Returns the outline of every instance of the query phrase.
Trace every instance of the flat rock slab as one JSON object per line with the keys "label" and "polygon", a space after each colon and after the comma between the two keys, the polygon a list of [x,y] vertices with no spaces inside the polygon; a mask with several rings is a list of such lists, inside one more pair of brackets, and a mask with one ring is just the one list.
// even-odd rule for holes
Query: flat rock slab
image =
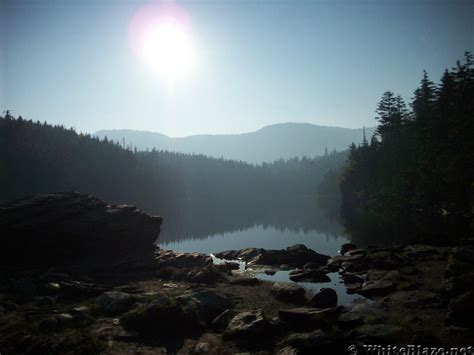
{"label": "flat rock slab", "polygon": [[309,333],[295,333],[287,336],[280,342],[280,346],[286,349],[294,349],[298,352],[282,352],[282,354],[298,354],[302,353],[307,354],[332,354],[337,349],[336,342],[333,336],[329,335],[327,332],[320,330],[316,330]]}
{"label": "flat rock slab", "polygon": [[317,327],[324,327],[329,325],[335,323],[341,310],[338,306],[338,308],[329,308],[325,309],[315,308],[303,308],[283,309],[279,311],[279,319],[292,329],[305,329]]}
{"label": "flat rock slab", "polygon": [[392,292],[396,289],[396,284],[392,282],[388,281],[369,281],[364,283],[358,293],[366,297],[372,298],[375,297],[382,297],[387,295]]}
{"label": "flat rock slab", "polygon": [[301,281],[312,282],[316,282],[314,283],[322,282],[322,283],[331,281],[329,277],[327,276],[325,271],[317,269],[308,270],[308,269],[298,269],[290,272],[289,276],[290,280],[297,282],[303,282]]}
{"label": "flat rock slab", "polygon": [[212,263],[212,259],[210,255],[199,253],[177,253],[172,250],[162,249],[157,249],[155,252],[155,256],[159,267],[165,267],[188,268],[197,268],[206,266]]}
{"label": "flat rock slab", "polygon": [[403,328],[395,325],[385,324],[365,324],[355,328],[350,334],[350,337],[356,339],[360,340],[364,340],[374,342],[381,344],[395,342],[401,338],[400,336],[403,332]]}
{"label": "flat rock slab", "polygon": [[417,290],[410,290],[408,291],[398,291],[394,292],[387,296],[383,299],[382,304],[389,305],[396,305],[404,307],[408,307],[423,308],[428,305],[439,304],[441,301],[437,294],[429,291]]}

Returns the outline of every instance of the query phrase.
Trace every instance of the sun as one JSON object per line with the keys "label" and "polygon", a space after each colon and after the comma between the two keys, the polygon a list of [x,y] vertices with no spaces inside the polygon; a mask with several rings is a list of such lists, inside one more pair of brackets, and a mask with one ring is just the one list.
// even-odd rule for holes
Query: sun
{"label": "sun", "polygon": [[189,34],[184,27],[179,24],[175,19],[164,19],[149,28],[143,36],[141,47],[141,56],[146,63],[158,74],[173,79],[182,78],[191,71],[194,63],[195,55],[192,41]]}
{"label": "sun", "polygon": [[145,64],[158,76],[172,82],[185,77],[189,75],[195,65],[196,59],[196,53],[190,25],[189,17],[183,9],[172,3],[168,3],[154,2],[143,7],[137,12],[130,26],[130,38],[132,47],[134,51]]}

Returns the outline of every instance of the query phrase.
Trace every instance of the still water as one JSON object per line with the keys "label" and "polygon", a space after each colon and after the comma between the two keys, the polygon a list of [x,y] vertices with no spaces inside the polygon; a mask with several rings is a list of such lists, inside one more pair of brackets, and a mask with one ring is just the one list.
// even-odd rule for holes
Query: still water
{"label": "still water", "polygon": [[[348,236],[344,233],[344,229],[337,221],[326,218],[323,212],[311,204],[295,204],[290,207],[260,206],[256,208],[249,206],[219,206],[219,208],[199,205],[168,217],[164,216],[165,220],[160,237],[157,242],[160,247],[180,252],[196,252],[211,254],[226,250],[235,250],[252,247],[268,249],[283,249],[295,244],[302,244],[320,253],[332,256],[337,255],[341,245],[349,241]],[[338,273],[328,274],[332,282],[324,283],[314,283],[300,282],[299,285],[305,287],[310,293],[317,292],[320,288],[329,287],[335,289],[338,294],[339,304],[347,304],[362,297],[357,295],[348,295]],[[279,271],[273,275],[260,273],[255,276],[268,281],[293,283],[288,277],[289,271]]]}
{"label": "still water", "polygon": [[[312,249],[320,253],[328,255],[336,255],[341,245],[349,241],[345,235],[330,235],[314,230],[310,231],[289,229],[278,229],[273,226],[268,226],[256,225],[243,230],[231,231],[209,235],[202,238],[184,239],[172,241],[157,242],[161,247],[181,252],[197,252],[209,254],[227,250],[235,250],[254,247],[268,249],[284,249],[289,246],[296,244],[303,244]],[[166,229],[163,227],[163,235],[166,236]]]}

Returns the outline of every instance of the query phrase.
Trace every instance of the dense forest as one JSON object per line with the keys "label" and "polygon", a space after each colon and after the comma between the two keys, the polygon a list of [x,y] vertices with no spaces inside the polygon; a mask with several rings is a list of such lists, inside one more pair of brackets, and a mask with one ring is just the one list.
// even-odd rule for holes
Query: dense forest
{"label": "dense forest", "polygon": [[[375,239],[416,235],[418,238],[443,240],[448,236],[464,235],[472,220],[474,185],[474,78],[473,55],[467,51],[463,61],[458,61],[455,67],[444,72],[438,85],[432,82],[425,71],[408,108],[400,96],[388,91],[384,93],[376,109],[378,128],[370,142],[366,139],[357,147],[353,144],[350,149],[347,163],[340,178],[341,198],[341,214],[348,227],[360,235],[372,235]],[[323,181],[331,186],[332,179]]]}
{"label": "dense forest", "polygon": [[279,160],[272,163],[252,164],[203,156],[153,150],[139,151],[125,144],[78,133],[73,129],[13,117],[10,112],[0,118],[0,201],[7,201],[38,193],[75,190],[96,195],[110,202],[134,204],[150,212],[164,214],[178,210],[196,200],[212,205],[237,204],[241,206],[277,203],[283,206],[299,198],[314,200],[318,185],[327,171],[339,169],[346,160],[347,152],[329,152],[321,157]]}

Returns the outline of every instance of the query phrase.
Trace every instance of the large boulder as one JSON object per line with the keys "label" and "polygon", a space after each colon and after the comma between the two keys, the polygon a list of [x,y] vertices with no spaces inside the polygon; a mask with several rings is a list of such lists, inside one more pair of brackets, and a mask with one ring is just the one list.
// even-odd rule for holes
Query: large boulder
{"label": "large boulder", "polygon": [[42,267],[63,267],[88,271],[118,269],[128,270],[151,266],[154,262],[154,243],[159,235],[162,218],[149,216],[135,207],[126,205],[109,205],[96,197],[76,192],[59,193],[39,195],[7,203],[0,204],[0,240],[2,247],[0,251],[0,264],[11,265]]}

